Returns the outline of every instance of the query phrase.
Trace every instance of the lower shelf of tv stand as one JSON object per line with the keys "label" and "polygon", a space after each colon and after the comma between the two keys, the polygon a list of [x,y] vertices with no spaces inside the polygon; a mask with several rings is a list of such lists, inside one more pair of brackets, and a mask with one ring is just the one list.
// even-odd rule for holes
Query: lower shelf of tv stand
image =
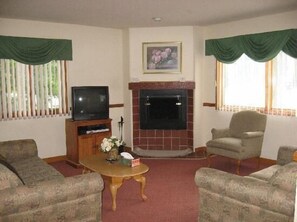
{"label": "lower shelf of tv stand", "polygon": [[[66,119],[65,125],[66,129],[66,138],[67,156],[67,160],[66,160],[68,164],[77,168],[81,167],[79,163],[80,160],[89,155],[93,155],[99,152],[99,147],[103,139],[112,135],[111,123],[111,119],[96,120],[78,121],[74,121],[70,119]],[[79,135],[79,127],[84,127],[93,126],[95,125],[104,125],[106,128],[100,132],[97,130],[88,134]]]}

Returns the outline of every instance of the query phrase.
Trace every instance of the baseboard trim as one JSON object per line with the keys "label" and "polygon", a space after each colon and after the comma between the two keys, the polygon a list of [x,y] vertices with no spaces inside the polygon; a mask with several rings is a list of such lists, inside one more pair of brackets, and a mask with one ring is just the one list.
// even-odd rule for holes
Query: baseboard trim
{"label": "baseboard trim", "polygon": [[260,157],[260,160],[261,162],[266,164],[269,165],[271,164],[272,165],[276,164],[276,160],[269,159]]}
{"label": "baseboard trim", "polygon": [[64,156],[58,156],[46,158],[44,158],[42,159],[48,163],[51,163],[60,161],[64,161],[68,159],[67,158],[66,155],[62,155]]}
{"label": "baseboard trim", "polygon": [[194,148],[194,152],[198,154],[202,154],[201,155],[203,154],[205,157],[206,155],[206,147],[204,146],[200,147],[198,147]]}
{"label": "baseboard trim", "polygon": [[[276,164],[276,160],[269,159],[261,157],[260,156],[260,161],[265,164],[269,165],[273,165]],[[206,156],[206,146],[200,146],[202,147],[198,147],[194,148],[194,152],[199,153],[204,153]]]}
{"label": "baseboard trim", "polygon": [[124,152],[130,152],[131,153],[132,152],[132,148],[130,147],[125,146],[124,148]]}

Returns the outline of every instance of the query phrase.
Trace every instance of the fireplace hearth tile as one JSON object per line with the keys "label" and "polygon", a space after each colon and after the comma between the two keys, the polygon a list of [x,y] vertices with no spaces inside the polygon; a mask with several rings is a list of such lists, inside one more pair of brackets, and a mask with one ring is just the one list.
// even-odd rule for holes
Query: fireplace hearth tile
{"label": "fireplace hearth tile", "polygon": [[[132,91],[132,96],[133,128],[133,147],[139,147],[146,150],[182,150],[188,148],[193,149],[193,98],[193,91],[195,87],[195,82],[136,82],[132,83],[129,83],[129,87]],[[187,101],[188,105],[187,110],[187,129],[183,130],[166,130],[158,129],[150,130],[140,129],[139,101],[140,91],[142,89],[187,89],[188,98]]]}

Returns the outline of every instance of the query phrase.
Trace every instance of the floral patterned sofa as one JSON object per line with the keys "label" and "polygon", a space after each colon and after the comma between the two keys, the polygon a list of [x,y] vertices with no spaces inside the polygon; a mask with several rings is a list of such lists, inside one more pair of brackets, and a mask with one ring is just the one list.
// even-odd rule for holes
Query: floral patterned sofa
{"label": "floral patterned sofa", "polygon": [[294,218],[295,199],[297,172],[297,162],[293,162],[293,154],[297,149],[297,147],[281,146],[279,150],[276,164],[262,170],[256,172],[244,177],[209,168],[201,168],[196,171],[195,180],[196,184],[199,188],[199,214],[198,221],[201,222],[279,222],[293,222]]}
{"label": "floral patterned sofa", "polygon": [[19,140],[0,142],[0,221],[94,221],[102,221],[101,216],[102,192],[104,184],[100,174],[93,173],[64,178],[64,176],[54,169],[54,168],[38,157],[37,148],[35,141],[30,139]]}

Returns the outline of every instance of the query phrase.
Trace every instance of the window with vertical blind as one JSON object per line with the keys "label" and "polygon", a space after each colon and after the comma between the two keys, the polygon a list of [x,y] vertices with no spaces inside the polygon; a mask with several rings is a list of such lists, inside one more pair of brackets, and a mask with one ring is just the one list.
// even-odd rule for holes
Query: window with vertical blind
{"label": "window with vertical blind", "polygon": [[55,60],[43,65],[28,65],[17,62],[14,60],[4,59],[0,59],[0,108],[0,119],[13,119],[52,116],[68,114],[67,93],[67,61],[63,60],[57,61]]}
{"label": "window with vertical blind", "polygon": [[0,120],[17,119],[23,118],[42,117],[69,114],[67,100],[67,89],[68,61],[72,59],[72,41],[64,39],[50,39],[22,37],[0,36]]}
{"label": "window with vertical blind", "polygon": [[270,114],[284,115],[291,116],[296,115],[297,105],[297,93],[296,80],[297,70],[296,66],[297,62],[297,29],[282,30],[260,33],[242,35],[217,39],[209,39],[205,41],[205,54],[208,56],[213,55],[217,61],[217,75],[216,88],[217,92],[216,99],[216,105],[219,110],[231,110],[236,111],[244,109],[255,109]]}
{"label": "window with vertical blind", "polygon": [[266,62],[257,62],[251,59],[244,54],[235,62],[231,64],[217,62],[217,108],[221,110],[238,111],[244,109],[252,109],[271,114],[291,116],[296,115],[297,105],[297,59],[294,58],[281,51],[275,58]]}

